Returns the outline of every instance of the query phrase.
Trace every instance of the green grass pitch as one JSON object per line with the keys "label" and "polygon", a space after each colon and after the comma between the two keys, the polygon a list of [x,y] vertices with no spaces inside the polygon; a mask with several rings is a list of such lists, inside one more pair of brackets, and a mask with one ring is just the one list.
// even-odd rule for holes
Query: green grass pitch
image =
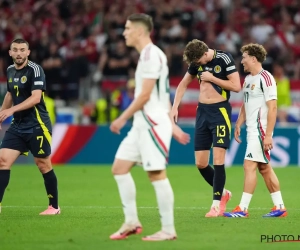
{"label": "green grass pitch", "polygon": [[[59,195],[62,214],[57,216],[38,216],[39,212],[46,208],[47,200],[41,175],[34,166],[13,166],[10,183],[4,197],[2,211],[0,215],[0,250],[108,250],[112,249],[137,250],[159,249],[164,250],[185,250],[208,249],[218,250],[289,249],[300,249],[300,242],[274,243],[260,243],[261,235],[300,235],[299,221],[300,217],[300,205],[297,188],[299,184],[300,168],[292,167],[276,169],[280,181],[284,200],[289,213],[288,217],[265,219],[261,216],[269,211],[272,206],[271,198],[260,176],[257,188],[250,206],[250,217],[246,219],[230,218],[204,218],[211,204],[212,193],[211,188],[207,185],[194,167],[190,166],[176,166],[168,168],[168,174],[175,193],[175,220],[178,237],[178,241],[166,242],[143,242],[139,234],[122,241],[109,241],[109,235],[118,229],[123,221],[123,215],[116,184],[108,166],[101,166],[68,165],[55,168],[59,183]],[[132,173],[137,185],[137,200],[139,216],[144,228],[143,236],[160,230],[160,224],[154,190],[142,168],[135,168]],[[226,187],[233,192],[233,197],[228,206],[228,210],[236,206],[240,201],[243,185],[243,169],[239,167],[227,168],[227,178]]]}

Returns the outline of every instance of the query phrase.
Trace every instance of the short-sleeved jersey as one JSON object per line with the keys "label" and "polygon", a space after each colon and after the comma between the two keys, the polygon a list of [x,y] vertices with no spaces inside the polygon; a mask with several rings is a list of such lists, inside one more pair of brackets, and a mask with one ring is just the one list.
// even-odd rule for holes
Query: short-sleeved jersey
{"label": "short-sleeved jersey", "polygon": [[[24,67],[22,69],[18,70],[12,65],[7,68],[7,91],[11,93],[13,102],[13,105],[17,105],[23,102],[30,97],[33,90],[41,90],[44,92],[46,88],[45,74],[41,66],[28,60],[28,64]],[[14,113],[13,118],[10,129],[20,132],[27,133],[31,133],[34,127],[41,127],[45,131],[52,131],[50,119],[45,105],[43,94],[40,103],[36,104],[34,107]]]}
{"label": "short-sleeved jersey", "polygon": [[143,110],[138,111],[134,115],[134,119],[133,126],[144,127],[150,127],[156,124],[161,124],[170,121],[169,115],[170,109],[169,79],[169,69],[167,63],[167,58],[163,51],[154,44],[150,43],[141,51],[139,61],[136,69],[135,76],[135,97],[139,96],[142,90],[143,80],[146,79],[156,79],[156,85],[153,89],[149,101],[144,105]]}
{"label": "short-sleeved jersey", "polygon": [[263,70],[258,74],[253,76],[251,75],[247,75],[244,82],[243,87],[244,100],[244,104],[246,115],[247,137],[248,138],[260,136],[262,139],[265,135],[267,125],[267,121],[268,109],[267,102],[271,100],[277,100],[277,88],[275,80],[273,76],[267,70]]}
{"label": "short-sleeved jersey", "polygon": [[[211,73],[216,77],[223,80],[228,80],[227,76],[235,72],[237,72],[236,66],[234,62],[234,60],[231,54],[223,51],[218,50],[214,50],[214,55],[212,60],[206,64],[205,65],[201,65],[193,63],[189,66],[188,71],[189,74],[195,76],[197,75],[198,80],[200,80],[200,77],[203,71],[208,71]],[[230,91],[222,88],[212,82],[211,83],[212,85],[217,92],[221,95],[228,101],[230,97]]]}

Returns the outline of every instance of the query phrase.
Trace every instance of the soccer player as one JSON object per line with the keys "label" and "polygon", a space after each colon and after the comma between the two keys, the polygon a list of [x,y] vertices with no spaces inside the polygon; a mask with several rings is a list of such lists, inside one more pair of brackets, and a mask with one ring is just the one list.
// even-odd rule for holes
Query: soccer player
{"label": "soccer player", "polygon": [[272,137],[277,115],[277,87],[274,77],[267,71],[262,68],[263,61],[265,61],[267,53],[263,46],[258,44],[249,44],[241,47],[242,57],[242,63],[244,67],[244,71],[250,73],[246,77],[243,85],[244,103],[241,108],[238,119],[236,123],[234,135],[237,142],[241,144],[240,135],[240,128],[244,122],[246,122],[247,134],[247,146],[244,163],[244,189],[240,203],[232,212],[225,212],[224,217],[248,217],[248,208],[253,194],[255,190],[257,181],[256,170],[258,168],[271,195],[274,205],[273,209],[262,217],[283,217],[287,216],[287,211],[285,208],[280,190],[280,187],[278,179],[270,164],[270,151],[273,147]]}
{"label": "soccer player", "polygon": [[39,215],[53,215],[61,213],[58,204],[58,200],[57,179],[53,169],[50,158],[51,150],[51,135],[52,131],[50,119],[44,103],[43,93],[46,89],[46,85],[44,72],[41,66],[27,59],[30,53],[28,42],[19,38],[12,41],[9,52],[14,64],[7,68],[7,91],[0,112],[0,125],[7,118],[13,115],[13,120],[3,139],[0,149],[0,204],[2,200],[5,190],[9,183],[11,166],[20,155],[28,155],[28,150],[33,154],[35,162],[43,176],[46,190],[49,201],[49,205],[47,209]]}
{"label": "soccer player", "polygon": [[[231,197],[231,192],[224,188],[226,178],[225,167],[224,168],[226,150],[229,146],[230,142],[231,124],[231,106],[229,102],[230,95],[230,91],[239,92],[241,88],[240,79],[233,59],[230,53],[217,50],[211,49],[202,41],[195,39],[188,43],[185,49],[183,57],[189,66],[188,71],[177,87],[175,98],[171,114],[173,118],[177,122],[179,104],[189,84],[190,84],[196,76],[199,80],[200,88],[199,103],[197,109],[194,144],[195,156],[195,161],[200,173],[203,177],[213,188],[213,202],[210,211],[204,216],[209,217],[216,217],[223,214],[226,209],[226,204]],[[213,147],[213,159],[214,169],[209,164],[209,156],[211,147]]]}
{"label": "soccer player", "polygon": [[133,126],[118,148],[112,168],[112,172],[117,183],[125,217],[125,222],[118,231],[111,235],[109,239],[118,240],[123,239],[132,234],[138,234],[142,232],[142,227],[139,221],[136,204],[136,191],[135,184],[131,175],[130,171],[136,162],[141,162],[155,190],[158,204],[159,212],[161,218],[162,230],[152,235],[141,238],[146,241],[156,241],[173,240],[177,237],[174,224],[174,194],[166,173],[166,167],[169,149],[172,136],[172,130],[174,136],[180,143],[185,144],[189,142],[189,136],[185,133],[171,121],[170,112],[171,105],[170,102],[167,57],[158,47],[152,43],[150,36],[153,26],[152,18],[145,14],[132,14],[127,19],[124,34],[127,46],[135,48],[140,54],[139,60],[135,74],[135,98],[129,107],[124,111],[120,117],[113,121],[110,127],[111,131],[118,134],[129,118],[134,117]]}

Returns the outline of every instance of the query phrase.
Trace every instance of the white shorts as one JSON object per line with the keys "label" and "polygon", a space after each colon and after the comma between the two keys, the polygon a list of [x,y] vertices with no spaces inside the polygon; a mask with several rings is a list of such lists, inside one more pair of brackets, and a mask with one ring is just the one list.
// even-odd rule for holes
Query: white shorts
{"label": "white shorts", "polygon": [[142,162],[142,165],[145,171],[149,171],[164,170],[166,167],[172,135],[172,128],[171,124],[166,124],[162,125],[157,125],[149,129],[132,127],[120,145],[115,156],[116,159],[126,160],[138,163]]}
{"label": "white shorts", "polygon": [[270,159],[270,151],[264,151],[263,148],[263,143],[261,139],[261,137],[257,136],[256,138],[254,137],[247,139],[247,147],[245,157],[246,160],[254,161],[256,162],[269,163]]}

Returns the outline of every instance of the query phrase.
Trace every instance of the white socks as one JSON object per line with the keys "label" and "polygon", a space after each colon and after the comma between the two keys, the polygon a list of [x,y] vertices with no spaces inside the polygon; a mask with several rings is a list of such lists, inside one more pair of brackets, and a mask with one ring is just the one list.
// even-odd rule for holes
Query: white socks
{"label": "white socks", "polygon": [[213,200],[212,206],[210,207],[216,207],[220,208],[220,200]]}
{"label": "white socks", "polygon": [[125,216],[125,223],[133,225],[139,223],[136,204],[136,189],[134,181],[130,173],[126,173],[128,174],[120,175],[114,175],[114,177],[117,183],[120,196],[123,207],[123,211]]}
{"label": "white socks", "polygon": [[[220,200],[213,200],[212,206],[210,207],[216,207],[220,208]],[[227,190],[224,188],[223,190],[222,197],[225,195],[226,195]]]}
{"label": "white socks", "polygon": [[151,182],[154,187],[158,204],[160,216],[161,218],[162,230],[167,233],[172,234],[176,234],[174,224],[174,196],[172,188],[168,179],[166,178],[167,179]]}
{"label": "white socks", "polygon": [[[281,209],[285,208],[282,197],[280,190],[276,192],[270,194],[273,202],[277,209]],[[249,205],[252,197],[252,194],[247,193],[243,192],[243,193],[240,204],[239,205],[242,210],[248,210]]]}
{"label": "white socks", "polygon": [[285,208],[282,197],[281,192],[282,191],[276,191],[278,192],[271,193],[271,197],[274,204],[274,207],[275,205],[277,209],[281,209]]}
{"label": "white socks", "polygon": [[223,191],[222,196],[226,195],[226,191],[227,191],[224,187]]}
{"label": "white socks", "polygon": [[[161,217],[162,229],[165,232],[171,234],[176,234],[174,224],[174,196],[172,188],[168,179],[161,180],[152,182],[154,187],[158,204],[160,216]],[[123,207],[123,211],[125,216],[125,223],[133,225],[139,223],[136,204],[136,191],[135,184],[132,177],[130,173],[123,175],[113,175],[117,183],[120,196]]]}
{"label": "white socks", "polygon": [[243,192],[241,200],[239,206],[243,211],[246,210],[248,210],[249,205],[251,201],[252,196],[253,196],[252,194]]}

